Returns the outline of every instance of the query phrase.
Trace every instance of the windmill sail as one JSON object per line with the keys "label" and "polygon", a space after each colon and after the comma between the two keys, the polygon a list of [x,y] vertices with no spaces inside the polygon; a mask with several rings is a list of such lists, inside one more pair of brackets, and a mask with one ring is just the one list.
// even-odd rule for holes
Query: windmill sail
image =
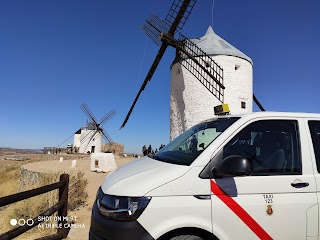
{"label": "windmill sail", "polygon": [[261,111],[265,111],[264,107],[262,105],[258,100],[254,94],[253,95],[253,99],[254,101],[257,105]]}
{"label": "windmill sail", "polygon": [[113,141],[106,131],[103,129],[101,129],[101,132],[103,137],[106,141],[107,142],[110,144],[114,143],[113,142]]}
{"label": "windmill sail", "polygon": [[178,18],[180,9],[185,8],[184,11],[184,13],[179,21],[179,22],[176,28],[180,29],[181,31],[190,14],[193,9],[196,2],[196,0],[192,0],[187,3],[189,4],[182,4],[187,1],[179,0],[175,0],[172,5],[167,15],[165,20],[169,23],[172,24],[174,24],[175,20]]}
{"label": "windmill sail", "polygon": [[[196,0],[175,0],[171,7],[167,16],[166,21],[171,24],[171,25],[167,33],[168,35],[173,36],[177,29],[178,28],[182,28],[191,12],[195,4]],[[147,84],[151,79],[166,50],[168,46],[168,43],[163,42],[160,47],[160,48],[152,65],[134,101],[130,108],[128,113],[125,118],[120,128],[120,129],[124,127],[128,120],[139,97],[140,97],[141,93],[145,88]],[[146,28],[150,27],[149,31],[154,41],[154,36],[156,36],[157,32],[161,32],[162,27],[163,28],[167,29],[164,23],[164,21],[156,19],[154,22],[160,22],[154,25],[149,23],[145,24]],[[161,28],[156,30],[159,25]]]}
{"label": "windmill sail", "polygon": [[91,111],[85,103],[84,102],[81,106],[81,108],[83,111],[92,122],[95,123],[97,122],[94,116]]}
{"label": "windmill sail", "polygon": [[162,32],[163,33],[168,33],[170,27],[169,23],[161,19],[158,16],[152,15],[151,16],[145,23],[142,27],[142,30],[159,46],[161,46],[162,42],[160,38]]}
{"label": "windmill sail", "polygon": [[223,84],[223,69],[208,55],[195,44],[187,38],[184,35],[180,34],[180,43],[176,43],[176,46],[178,54],[178,60],[181,64],[184,67],[198,79],[217,99],[223,103],[224,90],[225,88]]}
{"label": "windmill sail", "polygon": [[92,146],[90,146],[92,142],[93,142],[96,137],[98,133],[98,131],[97,130],[93,131],[95,130],[91,131],[87,132],[87,133],[80,141],[82,145],[81,150],[82,152],[86,153],[86,152],[91,150],[87,148]]}
{"label": "windmill sail", "polygon": [[100,119],[100,121],[99,125],[101,126],[108,121],[117,114],[116,113],[114,110],[112,110],[105,115],[105,116]]}
{"label": "windmill sail", "polygon": [[83,144],[89,141],[89,140],[92,136],[94,132],[95,129],[90,127],[89,126],[90,123],[88,124],[84,127],[84,129],[89,130],[91,131],[86,131],[85,134],[81,135],[80,143],[81,142]]}

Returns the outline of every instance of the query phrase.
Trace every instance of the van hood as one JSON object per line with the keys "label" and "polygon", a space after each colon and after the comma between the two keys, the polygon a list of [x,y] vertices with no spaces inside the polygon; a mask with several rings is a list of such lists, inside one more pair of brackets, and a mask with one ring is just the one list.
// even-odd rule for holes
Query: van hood
{"label": "van hood", "polygon": [[190,168],[189,166],[171,164],[159,161],[146,157],[140,159],[126,164],[117,169],[108,175],[101,186],[102,190],[105,194],[121,196],[126,196],[135,197],[144,196],[152,190],[178,178],[185,174]]}

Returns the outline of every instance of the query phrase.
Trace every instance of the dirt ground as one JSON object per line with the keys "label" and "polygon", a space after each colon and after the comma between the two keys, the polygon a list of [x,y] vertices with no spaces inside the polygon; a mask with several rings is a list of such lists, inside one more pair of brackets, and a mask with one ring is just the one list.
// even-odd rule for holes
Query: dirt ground
{"label": "dirt ground", "polygon": [[[76,211],[70,212],[68,214],[69,217],[76,217],[76,223],[78,223],[82,226],[79,228],[71,228],[67,240],[77,240],[88,239],[90,224],[92,206],[95,200],[97,190],[104,180],[109,173],[99,173],[90,171],[90,157],[89,156],[79,159],[75,158],[77,161],[77,166],[74,168],[71,167],[72,159],[61,162],[58,160],[54,160],[43,162],[30,163],[23,165],[24,168],[29,170],[43,172],[64,172],[69,173],[77,171],[83,171],[88,181],[87,191],[88,193],[88,198],[87,205],[83,207]],[[126,163],[136,160],[138,158],[128,157],[116,157],[116,161],[118,168]]]}
{"label": "dirt ground", "polygon": [[8,160],[0,160],[0,166],[4,166],[11,165],[16,163],[16,161]]}

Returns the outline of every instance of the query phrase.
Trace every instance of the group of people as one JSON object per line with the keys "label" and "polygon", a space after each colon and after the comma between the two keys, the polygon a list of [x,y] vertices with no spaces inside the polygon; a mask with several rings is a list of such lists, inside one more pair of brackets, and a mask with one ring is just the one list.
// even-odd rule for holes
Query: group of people
{"label": "group of people", "polygon": [[53,148],[52,152],[54,153],[52,154],[59,154],[66,153],[70,154],[79,152],[78,151],[78,148],[74,147],[70,146],[72,147],[67,146],[67,148],[63,148],[63,151],[60,147],[58,148]]}
{"label": "group of people", "polygon": [[[143,156],[147,156],[152,157],[158,152],[158,149],[153,150],[151,145],[151,143],[147,149],[146,145],[143,146],[142,149]],[[160,150],[166,145],[162,144],[161,145],[159,148],[159,150]]]}

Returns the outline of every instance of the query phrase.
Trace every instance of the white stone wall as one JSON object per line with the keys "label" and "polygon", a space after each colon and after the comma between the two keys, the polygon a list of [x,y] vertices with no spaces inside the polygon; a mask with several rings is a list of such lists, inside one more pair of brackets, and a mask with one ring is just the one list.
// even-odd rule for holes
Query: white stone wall
{"label": "white stone wall", "polygon": [[[95,148],[94,152],[97,153],[101,153],[102,139],[102,135],[100,134],[96,134],[92,140],[91,138],[92,136],[96,131],[94,130],[90,130],[82,129],[81,132],[80,142],[81,142],[79,150],[80,153],[86,153],[89,151],[91,154],[91,150],[92,146],[95,146]],[[90,138],[91,140],[90,142]]]}
{"label": "white stone wall", "polygon": [[[222,103],[210,92],[187,70],[178,63],[177,63],[172,66],[171,75],[170,118],[170,140],[172,140],[180,134],[201,121],[214,117],[214,107]],[[252,67],[251,63],[246,60],[237,57],[229,56],[220,55],[216,56],[211,56],[214,60],[223,70],[224,79],[223,83],[226,88],[224,91],[224,103],[228,103],[231,114],[243,114],[252,112],[253,80]],[[241,109],[241,102],[246,102],[246,109]]]}
{"label": "white stone wall", "polygon": [[97,134],[96,137],[94,145],[95,143],[95,153],[101,153],[102,143],[102,136],[101,134]]}
{"label": "white stone wall", "polygon": [[73,146],[79,148],[80,148],[80,140],[81,134],[74,134],[74,141],[72,142],[74,142]]}
{"label": "white stone wall", "polygon": [[117,166],[114,155],[111,153],[103,153],[99,152],[101,153],[95,153],[91,154],[91,161],[90,165],[91,171],[104,172],[108,172],[117,169]]}

